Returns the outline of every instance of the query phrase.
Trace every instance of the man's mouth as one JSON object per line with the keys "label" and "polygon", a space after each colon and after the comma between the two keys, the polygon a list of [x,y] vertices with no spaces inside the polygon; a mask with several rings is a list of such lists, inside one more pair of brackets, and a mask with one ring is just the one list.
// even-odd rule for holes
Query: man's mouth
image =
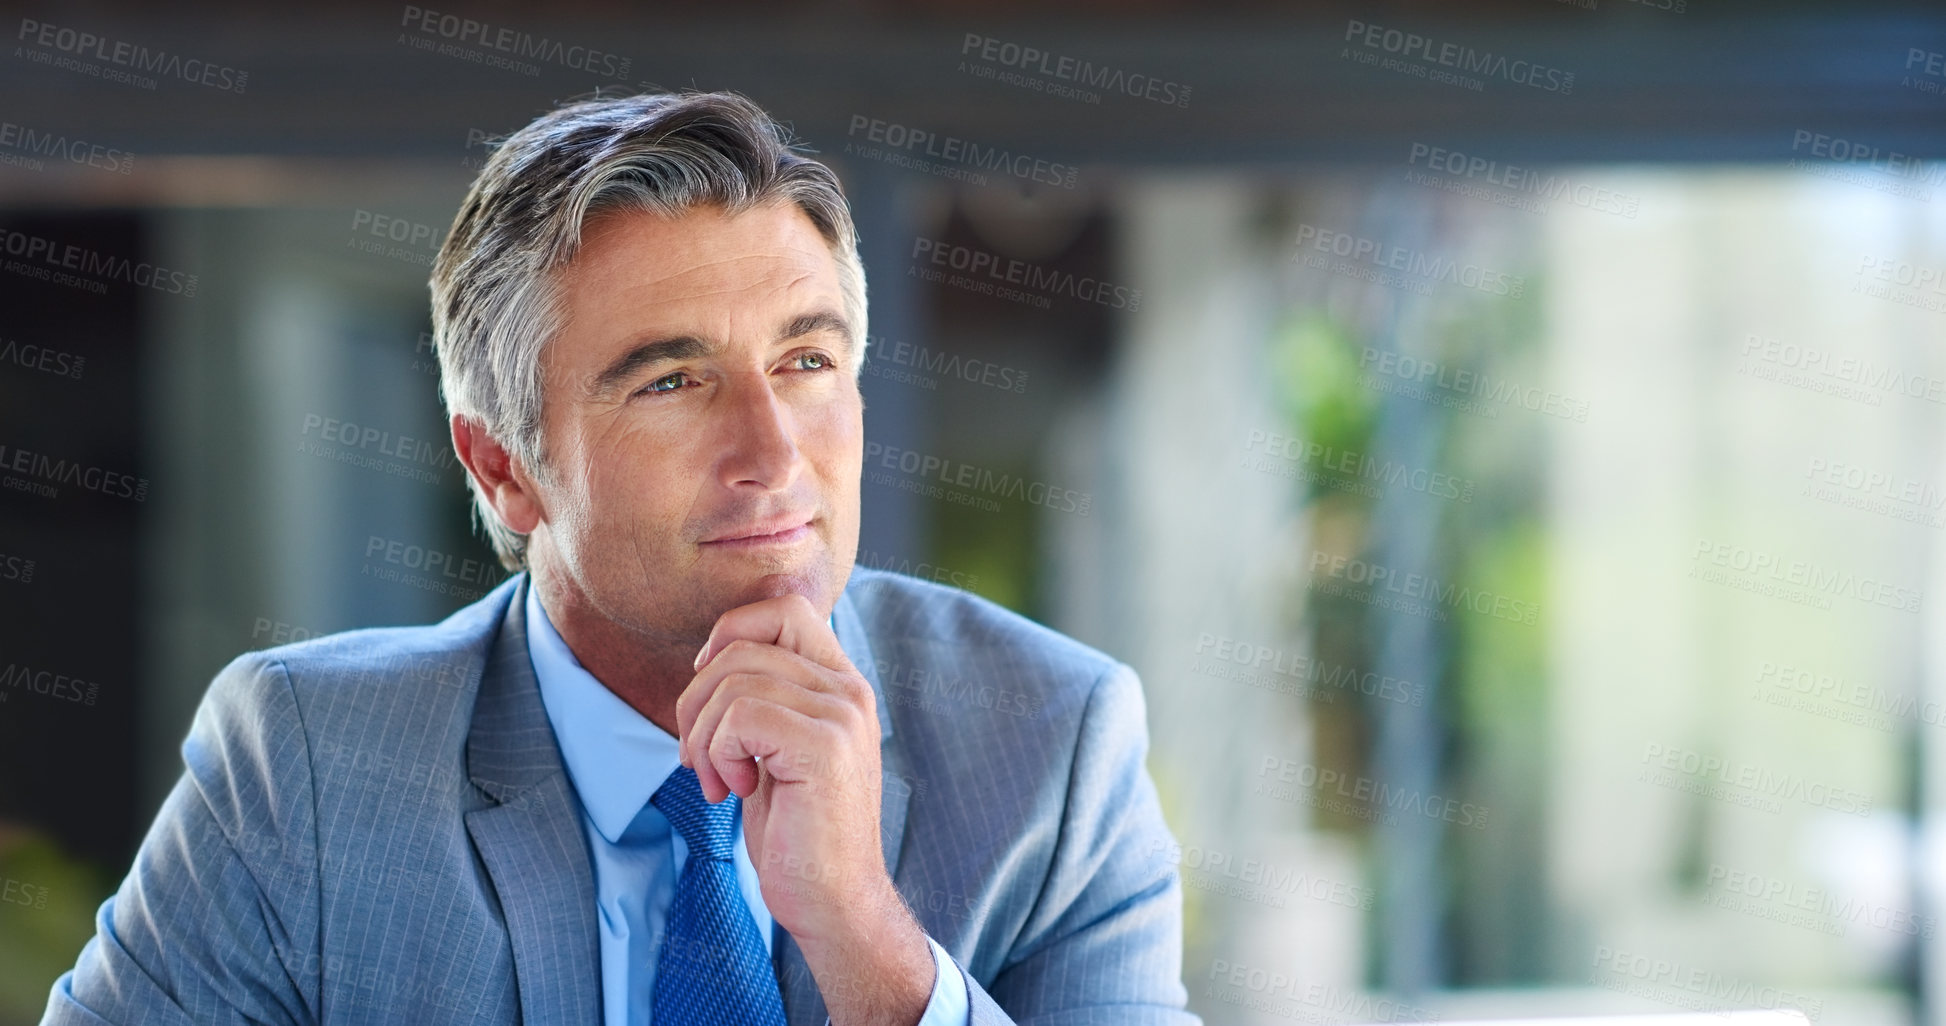
{"label": "man's mouth", "polygon": [[813,518],[811,514],[794,514],[771,518],[728,529],[711,538],[704,539],[701,544],[725,548],[737,548],[788,545],[798,543],[811,537],[813,532],[811,525]]}

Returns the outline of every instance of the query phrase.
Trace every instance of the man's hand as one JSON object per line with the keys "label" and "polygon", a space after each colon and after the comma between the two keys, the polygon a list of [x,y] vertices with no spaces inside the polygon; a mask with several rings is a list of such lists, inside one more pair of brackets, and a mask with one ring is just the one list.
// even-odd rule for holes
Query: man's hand
{"label": "man's hand", "polygon": [[697,658],[698,674],[676,702],[681,760],[696,771],[706,800],[717,802],[733,791],[742,799],[745,840],[771,916],[795,938],[822,992],[834,1026],[870,1023],[915,1024],[928,1005],[935,972],[930,948],[887,873],[880,841],[880,730],[873,688],[848,660],[831,628],[806,598],[794,593],[735,608],[722,615]]}

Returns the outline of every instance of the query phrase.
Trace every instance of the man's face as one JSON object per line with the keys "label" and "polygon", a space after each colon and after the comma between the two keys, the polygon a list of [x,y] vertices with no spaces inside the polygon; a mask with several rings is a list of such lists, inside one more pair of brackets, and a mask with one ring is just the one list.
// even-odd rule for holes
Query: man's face
{"label": "man's face", "polygon": [[577,258],[560,273],[563,328],[544,350],[544,428],[551,479],[538,487],[543,520],[532,537],[537,572],[554,573],[610,620],[647,635],[700,642],[723,611],[794,591],[828,614],[847,581],[856,550],[863,429],[862,411],[835,257],[806,215],[785,202],[727,216],[717,207],[694,208],[676,219],[635,211],[607,214],[588,223]]}

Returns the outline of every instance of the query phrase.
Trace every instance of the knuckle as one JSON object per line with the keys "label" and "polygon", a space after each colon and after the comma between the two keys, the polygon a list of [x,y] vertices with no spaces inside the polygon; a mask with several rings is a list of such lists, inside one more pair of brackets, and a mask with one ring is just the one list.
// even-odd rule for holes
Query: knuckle
{"label": "knuckle", "polygon": [[730,751],[739,744],[740,736],[739,725],[733,712],[724,717],[718,728],[712,735],[707,747],[712,756],[720,756]]}
{"label": "knuckle", "polygon": [[863,724],[863,715],[861,709],[854,703],[847,702],[840,703],[830,719],[836,724],[847,734],[857,731]]}
{"label": "knuckle", "polygon": [[846,695],[855,703],[862,706],[875,707],[876,703],[875,693],[870,683],[861,675],[855,673],[841,674]]}
{"label": "knuckle", "polygon": [[767,674],[753,672],[743,674],[744,680],[743,686],[748,694],[776,698],[786,686],[783,682]]}
{"label": "knuckle", "polygon": [[728,654],[733,653],[740,657],[746,656],[754,650],[764,647],[747,638],[737,638],[726,644],[722,650],[722,654]]}
{"label": "knuckle", "polygon": [[760,722],[766,712],[768,703],[763,699],[753,695],[742,695],[732,700],[727,706],[723,721],[726,725],[733,722],[747,731],[751,726]]}
{"label": "knuckle", "polygon": [[746,671],[739,671],[724,675],[718,694],[724,695],[727,705],[740,699],[755,687],[759,686],[764,679],[761,675]]}

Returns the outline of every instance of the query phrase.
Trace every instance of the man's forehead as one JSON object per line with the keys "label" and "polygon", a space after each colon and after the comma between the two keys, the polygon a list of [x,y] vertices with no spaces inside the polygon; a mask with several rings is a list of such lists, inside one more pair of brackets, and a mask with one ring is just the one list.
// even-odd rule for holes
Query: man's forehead
{"label": "man's forehead", "polygon": [[708,215],[676,231],[670,218],[638,212],[609,218],[602,229],[584,237],[583,248],[557,274],[569,318],[624,318],[641,321],[636,330],[687,331],[696,326],[678,323],[697,316],[722,317],[777,301],[806,304],[816,292],[838,297],[842,291],[836,256],[799,211],[802,224],[787,230],[748,230],[740,220]]}
{"label": "man's forehead", "polygon": [[[693,221],[640,210],[606,214],[584,238],[583,250],[561,272],[568,334],[577,335],[576,355],[606,362],[614,353],[657,339],[694,339],[684,352],[665,346],[666,356],[694,356],[730,341],[765,341],[795,337],[830,327],[846,328],[845,305],[835,254],[800,209],[770,205],[727,216],[718,208],[693,208]],[[766,219],[771,223],[752,225],[746,218]]]}

